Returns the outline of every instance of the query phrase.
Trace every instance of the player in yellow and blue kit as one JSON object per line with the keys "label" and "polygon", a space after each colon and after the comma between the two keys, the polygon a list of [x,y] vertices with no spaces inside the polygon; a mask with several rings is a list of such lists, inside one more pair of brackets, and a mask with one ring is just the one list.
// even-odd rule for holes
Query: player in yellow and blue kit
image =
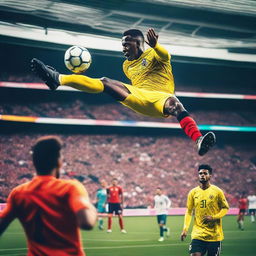
{"label": "player in yellow and blue kit", "polygon": [[[171,65],[170,63],[171,57],[168,51],[158,43],[158,36],[151,27],[147,32],[147,40],[145,41],[143,33],[139,30],[135,29],[128,30],[123,33],[122,42],[124,56],[128,59],[123,63],[123,69],[126,76],[130,79],[132,84],[127,84],[104,77],[100,79],[91,78],[83,75],[67,75],[59,74],[57,71],[41,62],[40,60],[34,59],[31,62],[32,71],[44,81],[51,90],[56,90],[58,86],[62,85],[69,86],[88,93],[99,93],[104,92],[110,95],[122,104],[136,112],[145,115],[153,117],[162,117],[175,116],[186,134],[197,144],[199,155],[204,155],[215,143],[215,133],[209,132],[203,136],[198,128],[196,123],[175,95],[175,88]],[[144,41],[150,46],[150,48],[144,51]]]}
{"label": "player in yellow and blue kit", "polygon": [[105,213],[106,213],[107,199],[107,184],[105,180],[103,180],[99,183],[101,184],[101,188],[97,190],[96,197],[97,201],[96,206],[97,204],[97,211],[99,216],[98,217],[98,228],[101,230],[105,229],[104,228],[103,223],[103,219],[101,215]]}
{"label": "player in yellow and blue kit", "polygon": [[191,236],[192,240],[189,250],[191,256],[203,256],[207,251],[207,256],[219,256],[221,249],[221,242],[224,238],[222,227],[222,217],[224,217],[228,211],[229,206],[222,190],[214,185],[210,184],[210,180],[212,173],[212,168],[208,165],[199,165],[198,171],[200,186],[193,189],[189,192],[187,202],[187,210],[185,215],[184,224],[183,230],[181,234],[181,238],[182,242],[186,237],[191,222],[193,210],[194,212],[194,224]]}

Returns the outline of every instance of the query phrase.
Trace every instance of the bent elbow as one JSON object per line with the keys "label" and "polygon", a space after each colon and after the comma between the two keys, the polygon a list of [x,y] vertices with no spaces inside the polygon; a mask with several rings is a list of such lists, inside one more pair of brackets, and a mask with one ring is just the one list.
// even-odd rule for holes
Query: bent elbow
{"label": "bent elbow", "polygon": [[80,210],[77,214],[77,222],[79,227],[84,230],[89,230],[93,229],[94,225],[96,224],[97,218],[97,213],[95,208],[93,207],[89,209],[84,209]]}
{"label": "bent elbow", "polygon": [[81,228],[79,229],[86,230],[92,230],[94,227],[94,223],[81,223],[79,227]]}

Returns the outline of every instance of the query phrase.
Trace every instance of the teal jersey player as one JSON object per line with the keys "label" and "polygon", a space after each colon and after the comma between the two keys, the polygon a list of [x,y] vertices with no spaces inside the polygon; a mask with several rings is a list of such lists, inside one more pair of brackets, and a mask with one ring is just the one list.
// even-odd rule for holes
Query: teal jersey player
{"label": "teal jersey player", "polygon": [[104,213],[106,212],[105,208],[107,199],[107,193],[105,188],[102,188],[97,190],[97,196],[96,194],[97,200],[97,211],[100,213]]}
{"label": "teal jersey player", "polygon": [[107,184],[105,180],[103,180],[99,183],[101,184],[101,188],[97,190],[96,197],[97,203],[98,221],[98,227],[101,231],[102,230],[104,229],[103,225],[104,223],[103,221],[104,213],[106,213],[107,195]]}

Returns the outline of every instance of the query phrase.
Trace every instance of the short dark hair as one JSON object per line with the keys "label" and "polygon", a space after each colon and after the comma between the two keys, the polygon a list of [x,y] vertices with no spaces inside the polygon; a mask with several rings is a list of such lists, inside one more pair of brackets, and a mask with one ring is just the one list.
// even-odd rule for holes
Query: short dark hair
{"label": "short dark hair", "polygon": [[130,29],[128,30],[127,30],[123,32],[123,36],[127,36],[129,35],[133,37],[141,37],[143,40],[144,42],[144,36],[141,30],[135,29]]}
{"label": "short dark hair", "polygon": [[198,171],[198,172],[203,169],[204,169],[208,170],[209,174],[212,174],[212,167],[209,165],[205,164],[201,164],[200,166],[199,164]]}
{"label": "short dark hair", "polygon": [[46,175],[50,174],[52,170],[58,166],[58,160],[60,156],[60,152],[62,145],[62,143],[60,139],[54,136],[46,136],[39,138],[35,144],[32,148],[32,152],[33,163],[36,169],[38,175]]}

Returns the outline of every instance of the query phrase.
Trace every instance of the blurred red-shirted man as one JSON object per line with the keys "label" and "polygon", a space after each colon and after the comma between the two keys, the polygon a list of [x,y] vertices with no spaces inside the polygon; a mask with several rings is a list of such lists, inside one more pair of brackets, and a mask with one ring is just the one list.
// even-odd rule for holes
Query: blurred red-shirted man
{"label": "blurred red-shirted man", "polygon": [[82,247],[79,228],[88,230],[92,229],[95,224],[97,218],[97,214],[94,206],[90,203],[87,191],[82,184],[74,180],[63,180],[59,179],[59,172],[62,164],[61,149],[61,142],[57,137],[47,136],[39,139],[33,147],[33,161],[37,174],[31,181],[16,187],[11,192],[8,198],[6,208],[0,213],[0,235],[16,217],[19,219],[25,231],[28,243],[28,256],[49,255],[56,255],[60,256],[75,255],[81,256],[85,254]]}
{"label": "blurred red-shirted man", "polygon": [[244,230],[244,216],[246,212],[247,208],[247,205],[248,201],[246,197],[245,193],[244,191],[241,195],[240,199],[238,200],[239,206],[239,212],[237,218],[238,227],[240,230]]}
{"label": "blurred red-shirted man", "polygon": [[112,232],[112,228],[111,230],[112,224],[112,217],[114,212],[117,217],[118,215],[120,228],[122,233],[127,233],[124,227],[122,215],[123,201],[123,191],[121,187],[117,185],[117,180],[115,177],[112,181],[112,187],[111,185],[108,189],[107,187],[107,198],[109,210],[108,219],[108,228],[107,232],[109,233]]}

